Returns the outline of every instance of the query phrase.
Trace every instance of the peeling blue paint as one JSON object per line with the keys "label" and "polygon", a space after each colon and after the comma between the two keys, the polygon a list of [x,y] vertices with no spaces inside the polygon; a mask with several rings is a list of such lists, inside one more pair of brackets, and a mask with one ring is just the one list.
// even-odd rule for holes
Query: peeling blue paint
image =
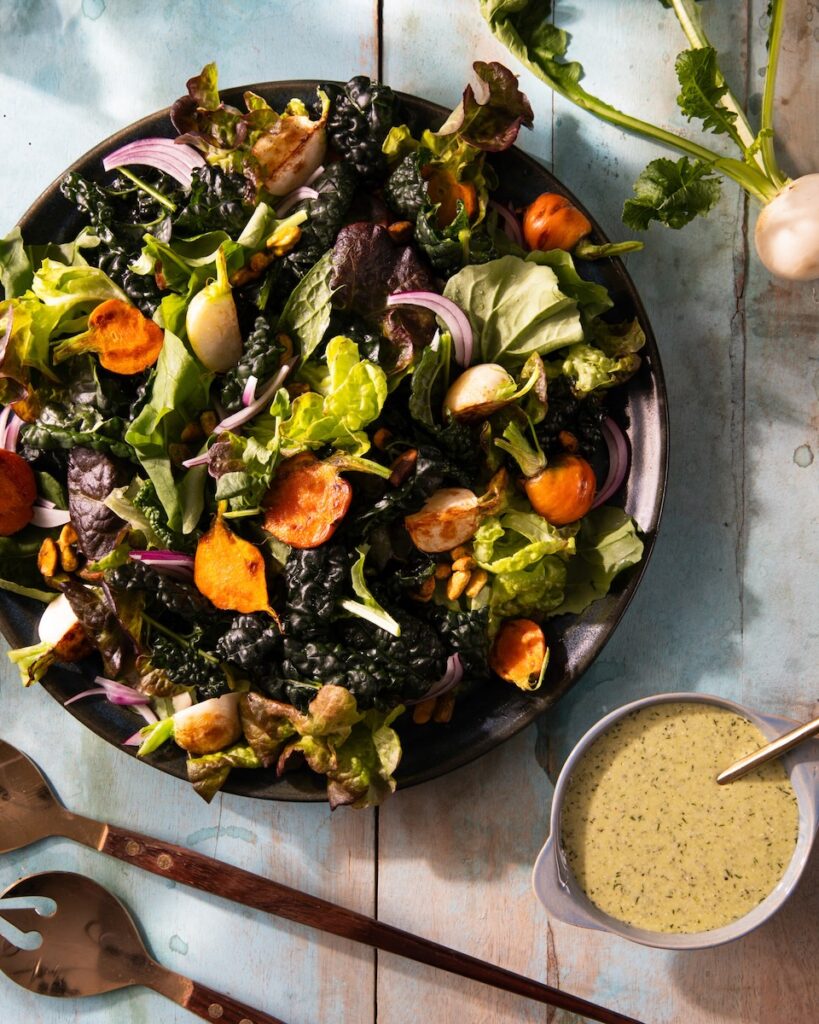
{"label": "peeling blue paint", "polygon": [[105,0],[83,0],[82,7],[83,14],[91,20],[96,20],[100,18],[105,11],[106,7]]}
{"label": "peeling blue paint", "polygon": [[186,942],[178,935],[174,934],[169,941],[169,947],[171,950],[184,956],[187,955],[189,947],[187,942]]}
{"label": "peeling blue paint", "polygon": [[236,826],[228,826],[222,827],[212,826],[192,832],[187,838],[187,845],[193,846],[211,839],[216,839],[222,836],[241,840],[256,846],[257,838],[255,833],[247,829]]}
{"label": "peeling blue paint", "polygon": [[809,444],[803,444],[796,448],[793,454],[793,461],[799,468],[808,468],[814,461],[814,454]]}

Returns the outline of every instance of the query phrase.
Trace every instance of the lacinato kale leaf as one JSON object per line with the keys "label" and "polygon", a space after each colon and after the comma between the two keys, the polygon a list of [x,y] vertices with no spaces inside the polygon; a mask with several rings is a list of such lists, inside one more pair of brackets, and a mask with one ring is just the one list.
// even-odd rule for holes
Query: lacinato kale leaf
{"label": "lacinato kale leaf", "polygon": [[355,76],[342,87],[332,84],[322,84],[321,89],[330,97],[331,105],[327,126],[329,142],[366,182],[382,178],[387,169],[386,159],[382,152],[382,145],[393,124],[398,121],[398,100],[391,88],[363,76]]}
{"label": "lacinato kale leaf", "polygon": [[252,206],[248,201],[244,177],[228,173],[215,166],[206,165],[193,169],[191,187],[186,203],[172,218],[174,234],[188,237],[216,230],[226,231],[231,237],[236,237],[244,227],[252,212]]}
{"label": "lacinato kale leaf", "polygon": [[259,391],[264,384],[278,369],[284,348],[276,339],[273,326],[267,316],[259,316],[255,321],[253,329],[244,342],[242,355],[238,364],[226,372],[220,379],[220,400],[227,412],[234,412],[242,407],[242,394],[250,376],[256,376]]}
{"label": "lacinato kale leaf", "polygon": [[198,701],[206,700],[231,691],[226,674],[218,663],[206,657],[193,646],[182,646],[160,633],[152,638],[150,647],[151,653],[150,658],[152,666],[162,670],[176,685],[195,688]]}
{"label": "lacinato kale leaf", "polygon": [[422,174],[422,169],[430,160],[432,154],[421,146],[420,148],[404,156],[394,169],[387,180],[384,189],[384,196],[390,208],[402,217],[414,222],[420,212],[428,202],[427,185]]}
{"label": "lacinato kale leaf", "polygon": [[355,172],[349,164],[342,161],[330,165],[312,185],[318,193],[317,197],[304,201],[297,209],[305,208],[309,219],[301,226],[302,236],[296,248],[286,256],[284,262],[300,278],[332,247],[353,200],[356,182]]}

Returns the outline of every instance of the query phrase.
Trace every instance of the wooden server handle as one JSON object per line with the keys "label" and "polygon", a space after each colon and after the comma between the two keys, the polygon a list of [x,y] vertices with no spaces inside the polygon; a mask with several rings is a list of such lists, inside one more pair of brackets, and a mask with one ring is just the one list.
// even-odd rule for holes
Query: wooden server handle
{"label": "wooden server handle", "polygon": [[[549,1005],[555,1006],[605,1024],[641,1024],[636,1020],[548,985],[523,976],[319,898],[180,846],[109,825],[101,833],[98,849],[125,862],[134,864],[155,874],[243,905],[401,956]],[[246,1019],[257,1024],[251,1013]],[[273,1018],[258,1018],[261,1024]]]}
{"label": "wooden server handle", "polygon": [[259,1010],[251,1008],[236,1000],[209,988],[201,983],[193,981],[189,993],[184,1000],[180,1000],[180,1005],[212,1024],[284,1024],[281,1020]]}

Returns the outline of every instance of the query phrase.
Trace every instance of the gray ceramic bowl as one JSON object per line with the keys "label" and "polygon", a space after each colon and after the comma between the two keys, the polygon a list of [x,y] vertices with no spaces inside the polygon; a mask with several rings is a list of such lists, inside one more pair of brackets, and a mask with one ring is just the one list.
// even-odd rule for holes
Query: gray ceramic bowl
{"label": "gray ceramic bowl", "polygon": [[678,950],[700,949],[719,945],[741,937],[760,925],[779,909],[794,889],[808,861],[819,827],[819,740],[808,741],[782,758],[797,796],[799,812],[799,832],[796,847],[788,868],[771,893],[748,914],[721,928],[695,933],[661,933],[633,927],[603,912],[589,900],[572,874],[559,841],[561,816],[566,792],[576,767],[590,746],[619,719],[644,707],[667,702],[693,702],[718,705],[750,720],[770,740],[799,724],[780,717],[762,714],[723,698],[694,692],[655,695],[632,702],[611,712],[588,730],[573,749],[560,774],[555,789],[551,811],[550,834],[535,863],[533,878],[535,894],[551,915],[564,922],[595,930],[606,931],[648,946]]}

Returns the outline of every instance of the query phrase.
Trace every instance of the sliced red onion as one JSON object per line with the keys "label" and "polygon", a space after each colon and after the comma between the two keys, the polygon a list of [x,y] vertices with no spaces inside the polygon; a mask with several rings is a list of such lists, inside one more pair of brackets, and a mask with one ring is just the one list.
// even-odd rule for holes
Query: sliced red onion
{"label": "sliced red onion", "polygon": [[607,476],[591,507],[593,509],[605,503],[620,487],[626,475],[629,464],[629,454],[627,441],[621,429],[610,417],[606,417],[601,423],[601,432],[608,448],[609,462],[609,467]]}
{"label": "sliced red onion", "polygon": [[276,217],[280,219],[291,209],[300,202],[305,199],[315,199],[319,194],[316,190],[305,185],[294,190],[283,199],[275,209]]}
{"label": "sliced red onion", "polygon": [[70,513],[66,510],[44,507],[35,503],[32,510],[32,516],[31,523],[35,526],[46,529],[64,525],[70,522]]}
{"label": "sliced red onion", "polygon": [[94,695],[104,695],[112,703],[119,705],[142,705],[146,703],[145,694],[140,693],[133,688],[98,675],[94,680],[99,686],[81,692],[64,702],[65,706],[83,698]]}
{"label": "sliced red onion", "polygon": [[242,403],[245,407],[251,405],[255,399],[256,395],[256,388],[258,384],[258,378],[252,374],[248,379],[242,394]]}
{"label": "sliced red onion", "polygon": [[315,170],[304,183],[305,186],[310,186],[325,172],[325,168],[323,165],[319,165]]}
{"label": "sliced red onion", "polygon": [[459,654],[455,654],[448,657],[444,674],[430,686],[429,690],[419,699],[411,701],[403,702],[409,706],[441,696],[456,686],[462,679],[464,671],[461,659]]}
{"label": "sliced red onion", "polygon": [[518,246],[523,247],[523,237],[521,227],[517,217],[504,205],[494,200],[489,200],[489,206],[496,211],[502,220],[504,233]]}
{"label": "sliced red onion", "polygon": [[57,507],[54,502],[42,497],[38,497],[35,502],[35,506],[47,509],[53,509]]}
{"label": "sliced red onion", "polygon": [[129,746],[141,746],[145,737],[141,733],[141,729],[123,741],[122,745]]}
{"label": "sliced red onion", "polygon": [[295,359],[283,364],[270,383],[266,386],[261,395],[245,408],[229,416],[216,425],[214,432],[219,433],[233,430],[254,418],[264,407],[268,405],[287,377],[295,364]]}
{"label": "sliced red onion", "polygon": [[10,418],[13,414],[13,411],[10,406],[5,406],[0,414],[0,448],[5,448],[6,446],[5,442],[8,423]]}
{"label": "sliced red onion", "polygon": [[209,459],[209,451],[205,452],[186,460],[181,463],[185,468],[191,468],[195,466],[208,464]]}
{"label": "sliced red onion", "polygon": [[5,432],[4,443],[4,447],[10,451],[16,451],[17,444],[20,430],[23,425],[24,421],[14,413],[12,412],[8,425]]}
{"label": "sliced red onion", "polygon": [[133,550],[129,552],[129,557],[134,560],[150,566],[158,571],[174,575],[190,577],[193,572],[194,560],[192,556],[183,553],[167,550]]}
{"label": "sliced red onion", "polygon": [[178,144],[171,139],[153,137],[139,140],[119,148],[106,156],[103,160],[104,170],[109,171],[117,167],[133,164],[150,166],[166,173],[177,180],[187,189],[191,186],[193,168],[205,166],[205,160],[195,149],[184,144]]}
{"label": "sliced red onion", "polygon": [[473,352],[473,332],[467,316],[454,302],[437,293],[425,291],[410,291],[408,292],[396,293],[388,297],[386,305],[390,307],[405,305],[415,305],[432,311],[445,325],[452,336],[456,362],[465,367],[471,364]]}
{"label": "sliced red onion", "polygon": [[147,724],[154,724],[159,721],[158,717],[148,704],[133,705],[133,710],[139,713],[145,720]]}

